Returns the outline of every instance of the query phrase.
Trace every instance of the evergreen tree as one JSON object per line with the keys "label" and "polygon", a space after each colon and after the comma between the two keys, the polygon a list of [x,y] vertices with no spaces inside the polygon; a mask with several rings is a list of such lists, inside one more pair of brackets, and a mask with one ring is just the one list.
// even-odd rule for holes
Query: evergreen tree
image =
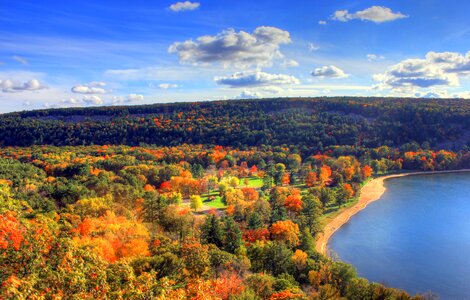
{"label": "evergreen tree", "polygon": [[248,229],[258,229],[264,226],[261,216],[256,211],[251,214],[250,215],[248,219]]}
{"label": "evergreen tree", "polygon": [[242,232],[239,226],[234,220],[232,217],[226,217],[224,221],[224,228],[223,249],[228,252],[233,253],[235,253],[240,247],[242,243]]}
{"label": "evergreen tree", "polygon": [[201,227],[201,238],[203,243],[209,244],[213,244],[220,248],[223,244],[223,232],[220,220],[213,214],[209,214],[206,219],[204,224]]}
{"label": "evergreen tree", "polygon": [[322,214],[322,204],[319,199],[307,193],[302,199],[302,209],[300,214],[300,218],[302,227],[307,227],[312,235],[316,235],[320,231],[319,218]]}

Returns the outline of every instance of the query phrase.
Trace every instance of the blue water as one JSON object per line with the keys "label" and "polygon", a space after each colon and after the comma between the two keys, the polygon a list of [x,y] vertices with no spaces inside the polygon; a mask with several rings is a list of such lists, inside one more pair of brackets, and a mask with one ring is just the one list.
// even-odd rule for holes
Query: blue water
{"label": "blue water", "polygon": [[360,212],[334,234],[329,243],[329,248],[338,255],[340,259],[355,266],[359,275],[372,281],[382,283],[388,286],[402,289],[412,294],[431,291],[442,299],[470,299],[470,173],[451,173],[445,174],[407,177],[391,179],[386,182],[387,190],[380,200],[370,204],[367,208]]}

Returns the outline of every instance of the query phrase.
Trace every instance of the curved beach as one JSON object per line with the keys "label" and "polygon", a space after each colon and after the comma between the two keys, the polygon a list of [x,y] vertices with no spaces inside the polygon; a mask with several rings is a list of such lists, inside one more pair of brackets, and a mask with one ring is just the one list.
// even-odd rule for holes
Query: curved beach
{"label": "curved beach", "polygon": [[362,210],[369,204],[377,200],[379,200],[386,190],[384,183],[386,179],[415,175],[425,175],[445,173],[465,172],[469,172],[470,169],[463,169],[461,170],[437,171],[404,173],[388,175],[375,178],[366,184],[361,190],[359,201],[353,206],[343,211],[323,228],[323,232],[319,234],[316,243],[316,250],[323,254],[327,254],[327,244],[332,235],[342,226],[348,222],[350,218]]}

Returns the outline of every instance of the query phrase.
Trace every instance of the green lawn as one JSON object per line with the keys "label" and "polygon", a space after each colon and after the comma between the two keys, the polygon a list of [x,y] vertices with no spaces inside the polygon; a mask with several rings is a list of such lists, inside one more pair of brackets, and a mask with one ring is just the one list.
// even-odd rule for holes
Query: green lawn
{"label": "green lawn", "polygon": [[[254,177],[250,177],[248,186],[254,188],[261,188],[263,186],[263,182],[262,178]],[[241,180],[241,184],[243,187],[243,180]]]}
{"label": "green lawn", "polygon": [[[204,204],[211,207],[215,208],[220,209],[226,208],[226,206],[222,201],[221,197],[219,196],[215,196],[217,197],[214,200],[210,201],[204,201]],[[207,200],[207,197],[206,198]]]}

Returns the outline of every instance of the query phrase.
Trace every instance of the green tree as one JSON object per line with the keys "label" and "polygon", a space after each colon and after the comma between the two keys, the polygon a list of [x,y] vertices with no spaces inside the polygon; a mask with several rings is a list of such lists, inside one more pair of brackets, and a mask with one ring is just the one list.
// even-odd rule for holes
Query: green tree
{"label": "green tree", "polygon": [[232,217],[225,217],[224,222],[224,228],[223,249],[226,251],[230,253],[234,253],[239,249],[242,244],[242,232],[238,224],[239,223],[236,223]]}
{"label": "green tree", "polygon": [[221,224],[220,220],[213,214],[209,214],[206,218],[205,222],[201,227],[201,238],[204,244],[213,244],[219,247],[223,247],[223,241],[224,235]]}

